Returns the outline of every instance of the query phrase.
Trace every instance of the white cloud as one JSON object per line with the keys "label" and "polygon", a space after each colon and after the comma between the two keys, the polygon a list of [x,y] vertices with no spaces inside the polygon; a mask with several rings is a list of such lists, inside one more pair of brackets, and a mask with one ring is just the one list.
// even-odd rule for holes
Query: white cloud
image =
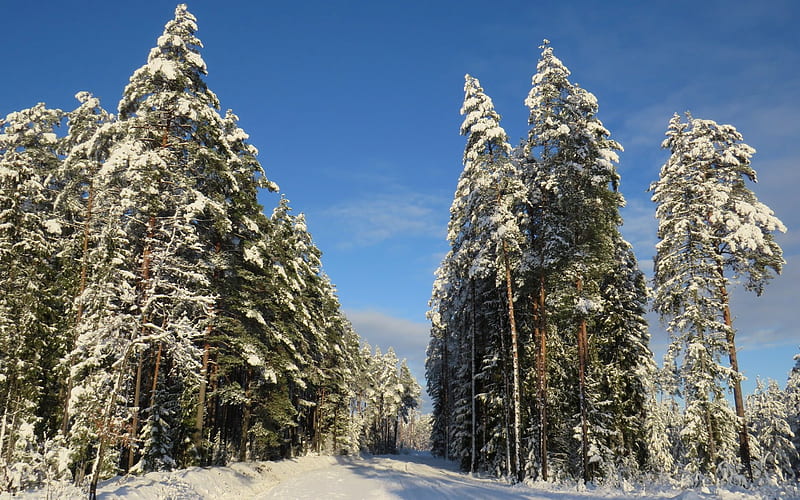
{"label": "white cloud", "polygon": [[345,314],[363,341],[369,343],[374,351],[375,347],[379,347],[385,353],[389,347],[393,348],[399,359],[406,359],[411,371],[423,389],[423,412],[431,411],[428,398],[424,391],[426,387],[425,372],[425,361],[430,329],[429,322],[418,322],[396,317],[374,310],[344,310]]}
{"label": "white cloud", "polygon": [[341,239],[339,243],[339,247],[371,246],[391,239],[417,237],[444,238],[446,219],[441,215],[448,213],[442,199],[432,196],[402,192],[400,193],[374,193],[335,205],[327,210],[325,218],[336,221]]}

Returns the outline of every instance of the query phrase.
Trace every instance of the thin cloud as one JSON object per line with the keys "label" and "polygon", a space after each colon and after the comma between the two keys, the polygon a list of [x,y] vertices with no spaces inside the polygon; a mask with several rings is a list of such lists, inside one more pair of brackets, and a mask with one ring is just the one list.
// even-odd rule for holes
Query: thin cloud
{"label": "thin cloud", "polygon": [[402,238],[444,238],[444,228],[441,214],[448,212],[441,199],[431,196],[406,193],[377,193],[333,206],[327,212],[326,218],[337,221],[337,225],[340,229],[339,247],[346,248],[372,246],[390,240]]}
{"label": "thin cloud", "polygon": [[373,350],[378,346],[384,354],[391,346],[397,355],[398,359],[406,359],[409,368],[419,384],[423,389],[423,412],[430,412],[430,399],[425,392],[426,385],[425,372],[425,364],[426,352],[429,339],[430,325],[426,322],[418,322],[396,317],[374,310],[344,310],[345,314],[362,340],[369,343]]}

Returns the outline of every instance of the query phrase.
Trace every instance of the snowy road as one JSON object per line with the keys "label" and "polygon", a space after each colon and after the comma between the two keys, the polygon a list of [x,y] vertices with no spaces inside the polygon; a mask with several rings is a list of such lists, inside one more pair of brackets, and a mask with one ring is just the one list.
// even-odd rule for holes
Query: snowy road
{"label": "snowy road", "polygon": [[383,457],[360,458],[340,457],[338,464],[285,479],[264,493],[253,498],[259,500],[278,499],[282,500],[323,499],[412,499],[416,500],[439,499],[556,499],[576,498],[562,493],[547,492],[541,497],[535,491],[523,486],[515,487],[494,480],[478,479],[455,471],[449,463],[426,456],[398,456],[393,458]]}
{"label": "snowy road", "polygon": [[[625,489],[600,488],[578,491],[566,484],[538,483],[531,486],[506,484],[500,480],[474,477],[459,472],[453,463],[424,454],[369,457],[337,456],[308,456],[271,462],[255,462],[233,463],[226,467],[194,467],[168,472],[154,472],[139,476],[116,477],[102,482],[97,492],[100,500],[212,500],[266,500],[270,499],[291,500],[367,499],[372,500],[401,499],[425,500],[454,499],[505,499],[552,500],[591,499],[620,500],[633,498],[639,500],[751,500],[800,498],[797,489],[762,491],[731,491],[723,489],[678,490],[668,486],[642,485]],[[85,498],[86,491],[64,481],[41,490],[32,490],[13,497],[6,493],[0,493],[0,500],[57,499]]]}

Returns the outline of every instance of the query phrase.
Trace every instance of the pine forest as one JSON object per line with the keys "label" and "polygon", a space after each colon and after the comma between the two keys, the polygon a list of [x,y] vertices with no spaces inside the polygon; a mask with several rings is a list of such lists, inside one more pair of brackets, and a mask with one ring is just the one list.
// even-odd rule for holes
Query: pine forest
{"label": "pine forest", "polygon": [[283,196],[268,216],[257,200],[259,190],[279,190],[267,177],[233,111],[221,114],[219,99],[204,83],[206,71],[194,16],[181,4],[142,66],[132,76],[113,115],[88,92],[77,93],[78,107],[68,112],[40,105],[10,114],[0,122],[0,460],[0,491],[19,491],[61,478],[88,485],[92,497],[99,479],[120,473],[139,473],[240,460],[272,459],[314,453],[395,452],[399,442],[420,447],[425,440],[411,435],[404,424],[415,418],[421,389],[406,365],[390,349],[384,354],[363,344],[340,309],[335,289],[322,270],[320,257],[302,215],[295,215]]}
{"label": "pine forest", "polygon": [[[611,485],[667,481],[687,487],[725,484],[744,488],[795,484],[800,476],[800,353],[785,385],[760,380],[754,394],[744,395],[730,293],[735,286],[759,296],[786,263],[774,236],[787,228],[750,188],[758,180],[751,161],[755,153],[735,127],[686,114],[670,117],[662,147],[668,158],[649,190],[658,223],[653,276],[646,277],[622,231],[619,154],[623,149],[600,120],[597,97],[577,84],[545,39],[524,104],[529,111],[527,135],[514,146],[479,79],[466,74],[460,133],[466,141],[446,231],[448,248],[436,271],[429,305],[430,335],[425,366],[432,415],[421,415],[422,390],[405,359],[364,342],[346,317],[305,220],[262,167],[257,150],[232,110],[222,111],[220,100],[209,87],[196,18],[180,4],[142,66],[131,75],[115,111],[108,111],[92,93],[80,90],[74,110],[64,111],[39,103],[0,120],[0,494],[22,492],[54,481],[71,482],[96,499],[98,482],[113,476],[320,454],[396,453],[404,449],[424,450],[456,462],[463,471],[519,482]],[[646,314],[656,312],[671,337],[662,363],[653,353]],[[263,193],[272,193],[274,206],[263,206]]]}
{"label": "pine forest", "polygon": [[[759,295],[785,262],[773,235],[787,229],[768,207],[759,202],[745,182],[757,180],[750,158],[755,153],[733,126],[676,114],[669,123],[663,147],[671,154],[649,189],[657,206],[658,232],[654,279],[649,289],[631,247],[620,234],[622,198],[616,166],[622,147],[599,120],[596,96],[570,80],[570,73],[546,39],[524,104],[529,108],[528,133],[518,146],[512,146],[492,102],[476,78],[465,75],[461,133],[466,139],[461,173],[450,210],[448,237],[450,248],[437,270],[430,303],[431,336],[426,361],[428,391],[433,401],[432,453],[458,461],[463,470],[506,477],[511,481],[572,481],[611,484],[666,477],[688,487],[715,484],[739,485],[794,483],[800,467],[797,386],[800,357],[784,390],[773,381],[746,399],[743,395],[728,291],[734,282]],[[651,306],[672,336],[662,368],[655,361],[645,316]]]}

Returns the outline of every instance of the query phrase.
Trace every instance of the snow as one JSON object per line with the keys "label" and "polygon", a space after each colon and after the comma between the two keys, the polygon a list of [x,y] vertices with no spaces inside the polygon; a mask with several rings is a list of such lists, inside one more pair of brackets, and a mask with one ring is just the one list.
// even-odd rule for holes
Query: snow
{"label": "snow", "polygon": [[[159,498],[182,499],[251,499],[255,500],[288,499],[462,499],[466,498],[552,500],[604,498],[609,499],[637,498],[645,500],[656,499],[702,500],[711,499],[734,500],[753,500],[767,498],[797,498],[797,491],[751,491],[706,487],[682,490],[660,485],[641,485],[637,488],[627,484],[624,490],[589,485],[577,487],[573,484],[536,483],[511,485],[501,480],[458,472],[455,463],[435,458],[425,452],[409,455],[375,456],[311,456],[272,462],[234,463],[227,467],[196,467],[170,472],[155,472],[137,477],[115,477],[98,485],[98,498],[105,500],[119,499],[146,500]],[[12,498],[81,498],[85,493],[70,485],[55,482],[49,489],[26,492]],[[11,500],[11,495],[0,493],[0,500]]]}

